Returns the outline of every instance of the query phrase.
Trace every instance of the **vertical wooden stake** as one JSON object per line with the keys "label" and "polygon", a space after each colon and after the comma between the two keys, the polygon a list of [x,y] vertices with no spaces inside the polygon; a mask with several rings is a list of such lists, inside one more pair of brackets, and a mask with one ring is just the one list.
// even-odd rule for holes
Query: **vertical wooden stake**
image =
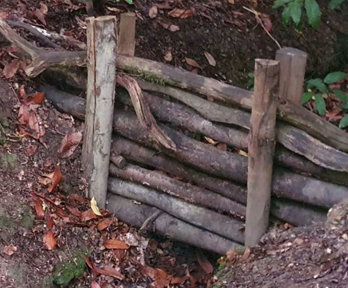
{"label": "vertical wooden stake", "polygon": [[279,76],[279,62],[274,60],[255,59],[255,79],[250,128],[248,152],[248,185],[247,206],[246,219],[245,246],[251,246],[256,245],[261,237],[266,231],[268,226],[270,205],[272,176],[273,158],[275,143],[275,132],[276,116]]}
{"label": "vertical wooden stake", "polygon": [[87,62],[88,74],[85,127],[82,156],[82,163],[85,170],[85,176],[89,184],[88,190],[90,197],[94,197],[101,208],[105,207],[109,166],[114,105],[116,80],[116,58],[117,44],[116,17],[112,16],[95,17],[87,18]]}
{"label": "vertical wooden stake", "polygon": [[123,55],[130,56],[134,56],[135,52],[135,41],[136,21],[136,17],[135,13],[122,13],[120,19],[120,26],[119,39],[118,54]]}
{"label": "vertical wooden stake", "polygon": [[279,97],[284,100],[288,100],[294,103],[294,104],[301,105],[301,100],[303,91],[303,87],[305,74],[305,70],[307,58],[307,53],[297,49],[293,48],[281,48],[276,53],[276,58],[280,63],[280,69],[279,92]]}

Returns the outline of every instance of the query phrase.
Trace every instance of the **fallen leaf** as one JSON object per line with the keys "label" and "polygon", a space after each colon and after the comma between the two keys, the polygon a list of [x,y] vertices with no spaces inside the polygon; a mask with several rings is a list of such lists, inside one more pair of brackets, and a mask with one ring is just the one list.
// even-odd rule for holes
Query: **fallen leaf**
{"label": "fallen leaf", "polygon": [[36,18],[44,25],[46,26],[47,24],[45,20],[45,16],[40,9],[35,9],[34,13],[33,13]]}
{"label": "fallen leaf", "polygon": [[51,178],[39,176],[38,178],[38,182],[43,185],[45,186],[49,185],[52,181]]}
{"label": "fallen leaf", "polygon": [[102,231],[104,230],[112,224],[113,220],[112,218],[105,218],[98,222],[97,227],[98,231]]}
{"label": "fallen leaf", "polygon": [[76,207],[66,206],[66,207],[72,215],[77,217],[80,218],[81,216],[81,211]]}
{"label": "fallen leaf", "polygon": [[50,193],[54,191],[54,189],[58,186],[61,181],[62,177],[61,170],[59,165],[57,165],[53,174],[51,184],[48,188],[48,192]]}
{"label": "fallen leaf", "polygon": [[102,215],[99,209],[96,201],[94,197],[93,197],[90,202],[90,205],[92,210],[95,215],[102,216]]}
{"label": "fallen leaf", "polygon": [[45,16],[48,12],[48,8],[46,4],[42,2],[40,2],[40,10]]}
{"label": "fallen leaf", "polygon": [[81,204],[82,204],[86,203],[87,199],[80,195],[76,194],[69,194],[68,196],[69,200],[72,200],[77,202]]}
{"label": "fallen leaf", "polygon": [[81,220],[85,222],[90,221],[88,220],[96,219],[97,217],[91,209],[87,210],[81,213]]}
{"label": "fallen leaf", "polygon": [[161,269],[157,268],[153,268],[149,266],[143,266],[141,270],[143,271],[141,272],[147,276],[151,277],[154,281],[151,286],[152,287],[161,288],[168,287],[170,283],[170,278],[171,278],[167,273],[167,272]]}
{"label": "fallen leaf", "polygon": [[49,215],[46,221],[46,225],[49,230],[53,229],[54,223],[54,221],[52,217],[50,216]]}
{"label": "fallen leaf", "polygon": [[189,17],[193,16],[193,11],[189,9],[184,9],[174,8],[174,9],[168,12],[168,15],[174,18],[178,18],[185,19]]}
{"label": "fallen leaf", "polygon": [[214,67],[216,66],[216,61],[213,56],[209,53],[205,51],[204,54],[209,64]]}
{"label": "fallen leaf", "polygon": [[16,73],[20,66],[20,64],[21,60],[17,59],[15,59],[10,62],[6,64],[3,70],[3,74],[5,78],[9,79],[13,77]]}
{"label": "fallen leaf", "polygon": [[201,66],[194,60],[190,58],[185,57],[185,62],[189,65],[196,68],[201,68]]}
{"label": "fallen leaf", "polygon": [[36,152],[38,147],[37,145],[30,144],[26,149],[26,155],[29,157],[33,156]]}
{"label": "fallen leaf", "polygon": [[164,57],[165,61],[170,62],[171,62],[173,58],[172,54],[170,50],[168,50],[165,55]]}
{"label": "fallen leaf", "polygon": [[152,19],[156,18],[158,13],[158,7],[155,5],[153,6],[149,9],[149,17]]}
{"label": "fallen leaf", "polygon": [[170,32],[175,32],[180,30],[180,27],[176,25],[172,24],[170,24],[168,28],[168,30],[172,31]]}
{"label": "fallen leaf", "polygon": [[245,250],[243,255],[242,258],[244,261],[248,259],[250,257],[251,253],[251,250],[248,246]]}
{"label": "fallen leaf", "polygon": [[67,134],[63,139],[61,145],[58,151],[59,156],[62,158],[67,158],[71,156],[74,152],[82,140],[82,133],[80,132],[73,132],[75,133]]}
{"label": "fallen leaf", "polygon": [[212,139],[212,138],[205,136],[204,135],[205,140],[210,144],[215,145],[217,145],[219,142]]}
{"label": "fallen leaf", "polygon": [[176,285],[181,284],[182,284],[187,280],[189,279],[189,276],[185,275],[186,276],[178,277],[173,277],[170,282],[170,284]]}
{"label": "fallen leaf", "polygon": [[25,99],[26,98],[26,94],[25,87],[24,85],[21,85],[19,89],[19,95],[21,99]]}
{"label": "fallen leaf", "polygon": [[124,275],[122,274],[117,270],[116,269],[109,266],[107,266],[103,268],[96,267],[92,261],[90,257],[86,257],[85,261],[89,268],[94,272],[98,274],[102,274],[102,275],[114,277],[120,280],[122,280],[124,279]]}
{"label": "fallen leaf", "polygon": [[43,219],[45,215],[44,209],[43,207],[43,203],[41,199],[37,198],[35,202],[35,209],[36,215],[38,219]]}
{"label": "fallen leaf", "polygon": [[7,19],[8,15],[8,13],[3,11],[1,11],[0,14],[0,19]]}
{"label": "fallen leaf", "polygon": [[237,153],[242,156],[247,157],[248,157],[248,153],[242,150],[238,150],[238,152]]}
{"label": "fallen leaf", "polygon": [[97,282],[93,281],[92,280],[90,288],[101,288],[101,287]]}
{"label": "fallen leaf", "polygon": [[56,245],[56,240],[54,235],[52,231],[53,230],[50,230],[44,235],[43,240],[43,241],[46,246],[49,250],[53,250]]}
{"label": "fallen leaf", "polygon": [[127,250],[130,246],[124,242],[119,240],[113,239],[107,239],[109,240],[105,240],[104,243],[105,248],[110,249],[116,249]]}
{"label": "fallen leaf", "polygon": [[17,251],[17,247],[12,244],[4,246],[3,251],[3,253],[9,256],[11,256]]}
{"label": "fallen leaf", "polygon": [[26,104],[40,104],[44,101],[45,95],[43,92],[38,92],[34,94],[34,96],[30,98],[31,99],[27,101]]}
{"label": "fallen leaf", "polygon": [[203,271],[207,274],[212,274],[214,270],[213,266],[212,265],[205,256],[200,250],[196,250],[197,252],[196,251],[197,260],[199,264]]}

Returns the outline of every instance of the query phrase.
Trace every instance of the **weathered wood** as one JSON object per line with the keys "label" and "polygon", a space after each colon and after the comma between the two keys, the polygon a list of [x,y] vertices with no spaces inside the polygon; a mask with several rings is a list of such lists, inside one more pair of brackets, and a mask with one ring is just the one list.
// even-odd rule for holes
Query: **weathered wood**
{"label": "weathered wood", "polygon": [[[229,152],[223,151],[211,146],[192,139],[161,124],[161,126],[171,137],[177,145],[177,151],[171,151],[167,150],[162,152],[209,174],[239,182],[246,183],[247,162],[246,158]],[[292,173],[278,167],[274,172],[272,189],[274,194],[294,200],[319,206],[330,207],[339,202],[348,196],[348,188]],[[134,114],[121,111],[114,115],[114,130],[124,136],[134,141],[153,148],[157,146],[149,133],[139,128],[139,123]],[[76,108],[83,107],[84,99],[79,97],[75,97],[70,94],[62,92],[56,89],[46,90],[46,97],[55,104],[57,108],[64,112],[70,109],[66,107],[69,103],[64,100],[73,98],[75,102],[80,102],[80,105],[75,104]],[[72,115],[78,117],[83,114],[83,110],[79,111],[72,111]],[[220,160],[225,164],[220,167]],[[230,165],[233,161],[235,165]]]}
{"label": "weathered wood", "polygon": [[130,56],[134,56],[135,50],[135,35],[136,21],[136,17],[135,13],[122,13],[120,17],[119,34],[119,39],[118,54],[123,55]]}
{"label": "weathered wood", "polygon": [[146,187],[141,185],[115,178],[110,178],[108,186],[109,191],[118,195],[139,201],[145,204],[154,206],[177,218],[222,236],[239,243],[243,243],[243,223],[240,221],[205,208],[194,205],[183,201],[179,199]]}
{"label": "weathered wood", "polygon": [[[190,224],[172,216],[162,211],[160,215],[154,219],[151,227],[153,232],[158,233],[176,240],[184,242],[222,255],[226,254],[227,251],[235,249],[241,249],[242,245],[210,232]],[[135,203],[131,200],[114,194],[109,194],[107,207],[109,211],[113,212],[117,218],[133,226],[141,227],[146,220],[159,210],[151,206],[143,204]]]}
{"label": "weathered wood", "polygon": [[275,131],[277,104],[277,99],[279,88],[279,62],[274,60],[255,59],[255,72],[254,91],[250,127],[248,153],[248,176],[247,187],[248,191],[246,217],[245,246],[253,246],[257,244],[261,237],[267,230],[269,223],[270,204],[273,166],[273,157],[276,140],[275,135]]}
{"label": "weathered wood", "polygon": [[141,89],[138,84],[136,80],[128,75],[123,73],[118,73],[116,77],[117,84],[125,88],[128,92],[132,101],[135,112],[142,127],[149,131],[154,138],[159,144],[164,146],[165,148],[175,150],[176,148],[175,144],[161,128],[157,125],[156,121],[152,115],[150,109]]}
{"label": "weathered wood", "polygon": [[[252,93],[243,89],[231,86],[216,80],[198,75],[164,64],[149,60],[133,57],[119,55],[116,63],[117,67],[128,72],[134,73],[143,78],[152,81],[175,86],[193,91],[233,105],[239,106],[249,110],[251,109],[251,97]],[[11,29],[5,21],[0,19],[0,31],[6,39],[18,47],[18,48],[31,57],[32,63],[27,66],[25,70],[26,74],[30,77],[35,77],[51,66],[82,66],[86,65],[86,53],[65,51],[61,52],[47,52],[46,50],[38,48],[19,36],[16,32]],[[325,143],[342,151],[348,152],[348,134],[311,112],[290,102],[286,102],[279,105],[279,117],[297,127],[302,129]]]}
{"label": "weathered wood", "polygon": [[112,127],[112,121],[114,109],[114,104],[116,81],[116,65],[115,67],[117,43],[116,17],[112,16],[106,16],[97,18],[87,18],[88,71],[87,95],[86,106],[86,111],[85,130],[83,142],[82,161],[85,177],[89,184],[88,188],[89,196],[94,197],[101,208],[105,207],[107,188],[107,183],[109,168]]}
{"label": "weathered wood", "polygon": [[298,49],[286,47],[279,49],[276,53],[276,58],[280,63],[279,95],[280,99],[287,100],[297,105],[301,105],[305,73],[307,58],[307,53],[304,52]]}
{"label": "weathered wood", "polygon": [[118,168],[114,165],[110,164],[110,171],[111,175],[127,180],[136,182],[145,186],[153,188],[167,194],[184,200],[187,202],[215,210],[219,212],[224,212],[241,218],[245,216],[245,206],[244,206],[229,199],[206,189],[187,183],[178,180],[165,175],[159,172],[143,168],[142,167],[130,164],[126,165],[123,169]]}
{"label": "weathered wood", "polygon": [[127,163],[126,159],[122,156],[117,154],[118,155],[112,154],[110,158],[111,162],[119,168],[124,169],[127,164]]}
{"label": "weathered wood", "polygon": [[174,177],[178,177],[185,181],[215,192],[239,203],[246,204],[246,189],[229,181],[217,178],[198,171],[182,164],[182,163],[173,158],[167,156],[163,153],[158,153],[157,151],[147,148],[125,138],[118,136],[113,138],[112,151],[118,154],[123,155],[126,159],[164,171]]}

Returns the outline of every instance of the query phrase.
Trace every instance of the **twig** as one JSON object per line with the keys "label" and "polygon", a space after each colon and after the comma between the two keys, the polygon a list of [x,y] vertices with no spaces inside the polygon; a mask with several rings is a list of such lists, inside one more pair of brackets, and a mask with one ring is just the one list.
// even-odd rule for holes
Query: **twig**
{"label": "twig", "polygon": [[151,225],[162,212],[161,210],[158,210],[151,215],[151,216],[146,219],[139,230],[139,232],[142,232],[148,230],[148,226]]}
{"label": "twig", "polygon": [[249,12],[253,13],[255,16],[257,20],[257,21],[262,27],[268,36],[275,42],[279,49],[281,49],[282,48],[278,41],[274,38],[264,25],[259,15],[262,13],[256,11],[256,10],[248,8],[248,7],[243,6],[243,9],[247,10]]}

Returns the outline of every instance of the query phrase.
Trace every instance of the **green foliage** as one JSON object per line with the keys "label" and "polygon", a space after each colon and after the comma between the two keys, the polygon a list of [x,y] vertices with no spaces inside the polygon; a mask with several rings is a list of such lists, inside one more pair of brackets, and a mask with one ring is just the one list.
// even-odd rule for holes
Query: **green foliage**
{"label": "green foliage", "polygon": [[[134,1],[132,0],[123,0],[130,5],[134,4]],[[120,0],[115,0],[116,2],[120,2]]]}
{"label": "green foliage", "polygon": [[247,89],[251,90],[252,92],[254,88],[254,74],[252,73],[248,73],[248,80],[246,84]]}
{"label": "green foliage", "polygon": [[[276,9],[283,8],[282,17],[282,22],[285,27],[292,21],[296,27],[300,27],[300,26],[303,21],[303,15],[306,15],[307,22],[312,28],[316,28],[320,25],[321,19],[322,14],[319,6],[316,0],[276,0],[271,8]],[[329,8],[333,9],[337,8],[347,0],[331,0],[329,3]]]}
{"label": "green foliage", "polygon": [[[328,74],[322,79],[318,78],[314,79],[310,79],[306,81],[306,92],[302,94],[302,101],[301,101],[303,105],[312,100],[314,100],[315,106],[317,111],[319,115],[324,116],[326,111],[326,106],[324,98],[324,95],[331,93],[336,94],[337,98],[341,100],[343,104],[342,107],[343,110],[348,109],[348,95],[344,92],[340,90],[336,89],[331,90],[328,85],[336,83],[344,79],[347,75],[343,72],[337,71],[336,72],[332,72]],[[348,125],[348,115],[345,115],[341,120],[339,124],[339,128],[346,128]]]}

